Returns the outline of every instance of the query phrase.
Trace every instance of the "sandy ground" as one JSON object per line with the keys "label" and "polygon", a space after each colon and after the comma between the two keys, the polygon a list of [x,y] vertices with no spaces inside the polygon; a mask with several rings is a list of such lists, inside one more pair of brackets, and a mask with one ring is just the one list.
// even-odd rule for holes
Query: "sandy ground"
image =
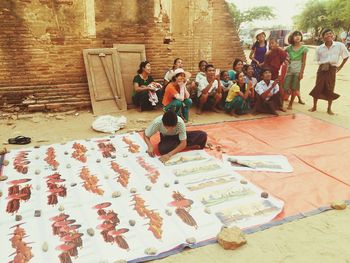
{"label": "sandy ground", "polygon": [[[225,251],[219,245],[215,244],[192,250],[187,250],[181,253],[159,261],[162,262],[350,262],[350,207],[342,211],[331,211],[255,233],[247,236],[248,244],[234,251]],[[9,149],[22,148],[22,146],[6,145],[7,138],[24,135],[32,138],[32,145],[49,144],[70,141],[70,140],[106,136],[106,134],[98,133],[91,129],[91,124],[95,116],[89,112],[81,112],[22,114],[12,115],[10,119],[3,114],[0,115],[0,148],[5,147]],[[350,94],[349,90],[350,78],[350,62],[337,74],[336,92],[342,95],[334,104],[333,110],[337,115],[329,116],[326,112],[327,104],[323,101],[319,102],[318,111],[313,113],[306,111],[312,106],[312,99],[308,94],[315,82],[317,66],[313,61],[314,49],[311,49],[308,56],[308,61],[305,73],[305,77],[302,81],[302,96],[307,105],[293,104],[293,111],[289,111],[285,114],[304,113],[331,123],[350,129],[350,118],[349,114],[350,104]],[[117,133],[144,129],[154,117],[160,115],[161,111],[145,112],[140,113],[134,109],[121,113],[128,118],[127,126]],[[250,115],[237,118],[231,117],[223,113],[205,113],[201,116],[195,115],[195,108],[191,112],[189,125],[193,125],[225,121],[237,121],[247,119],[265,117],[261,115],[255,116]]]}

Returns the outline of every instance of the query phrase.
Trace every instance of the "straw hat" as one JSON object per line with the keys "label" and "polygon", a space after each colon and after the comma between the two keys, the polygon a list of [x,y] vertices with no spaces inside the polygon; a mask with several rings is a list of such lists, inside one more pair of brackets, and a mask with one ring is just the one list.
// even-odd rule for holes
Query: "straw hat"
{"label": "straw hat", "polygon": [[186,71],[183,70],[185,69],[180,68],[176,68],[178,69],[174,70],[172,75],[171,78],[177,75],[178,74],[183,73],[185,74],[185,78],[188,79],[191,77],[191,73]]}
{"label": "straw hat", "polygon": [[270,33],[271,32],[267,31],[261,29],[259,29],[255,32],[254,37],[256,40],[257,38],[257,36],[262,33],[266,34],[265,35],[265,39],[268,39],[269,35],[270,37]]}

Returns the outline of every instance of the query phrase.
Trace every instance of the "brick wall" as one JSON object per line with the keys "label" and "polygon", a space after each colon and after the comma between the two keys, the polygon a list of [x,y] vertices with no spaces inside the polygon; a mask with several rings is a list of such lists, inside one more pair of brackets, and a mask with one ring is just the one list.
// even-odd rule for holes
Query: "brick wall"
{"label": "brick wall", "polygon": [[[23,110],[35,111],[52,110],[62,110],[68,108],[83,108],[90,107],[90,100],[82,53],[82,49],[87,48],[112,47],[114,43],[124,43],[145,44],[147,58],[152,64],[154,78],[161,79],[166,71],[172,64],[173,58],[180,57],[184,60],[184,68],[196,74],[199,60],[205,59],[222,69],[229,69],[234,58],[244,56],[237,36],[224,0],[180,0],[172,1],[172,10],[170,18],[164,15],[160,21],[154,14],[155,6],[159,1],[129,0],[103,0],[95,1],[95,14],[96,36],[92,37],[87,36],[85,6],[85,0],[2,0],[0,6],[0,109],[6,111],[18,106]],[[168,44],[163,43],[164,37],[170,37],[172,41]]]}

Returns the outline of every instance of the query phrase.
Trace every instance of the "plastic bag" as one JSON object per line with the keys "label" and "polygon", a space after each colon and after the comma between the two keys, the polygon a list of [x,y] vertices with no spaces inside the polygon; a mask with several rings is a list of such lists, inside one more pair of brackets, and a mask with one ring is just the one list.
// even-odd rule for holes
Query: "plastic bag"
{"label": "plastic bag", "polygon": [[105,115],[97,117],[97,119],[93,121],[92,126],[93,129],[100,132],[110,133],[114,133],[120,129],[125,127],[127,120],[128,119],[124,116],[116,117],[109,115]]}

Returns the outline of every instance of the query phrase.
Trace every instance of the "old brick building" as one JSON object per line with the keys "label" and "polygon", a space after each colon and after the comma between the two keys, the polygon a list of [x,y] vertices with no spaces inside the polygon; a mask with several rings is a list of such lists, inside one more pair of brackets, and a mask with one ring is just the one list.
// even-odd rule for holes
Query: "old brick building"
{"label": "old brick building", "polygon": [[235,57],[243,58],[243,52],[226,4],[225,0],[86,0],[1,0],[0,8],[0,109],[6,111],[17,105],[23,110],[36,111],[70,108],[91,107],[82,52],[83,48],[111,47],[116,43],[145,44],[147,59],[152,62],[153,77],[161,79],[175,57],[181,57],[184,61],[184,67],[193,73],[197,72],[198,60],[205,59],[222,69],[229,69]]}

